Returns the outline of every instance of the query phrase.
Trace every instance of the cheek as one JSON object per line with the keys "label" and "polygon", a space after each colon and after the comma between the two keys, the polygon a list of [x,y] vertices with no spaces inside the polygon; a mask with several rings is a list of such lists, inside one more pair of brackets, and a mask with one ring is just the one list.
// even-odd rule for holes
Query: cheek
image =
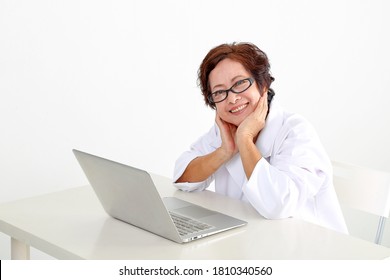
{"label": "cheek", "polygon": [[258,91],[256,91],[252,93],[250,97],[251,97],[252,103],[253,103],[257,104],[261,97],[261,93]]}
{"label": "cheek", "polygon": [[216,112],[217,116],[221,118],[223,120],[230,123],[231,121],[228,114],[230,113],[226,112],[223,108],[218,108],[218,105],[216,108]]}
{"label": "cheek", "polygon": [[216,108],[216,113],[220,118],[224,119],[224,114],[225,116],[224,110],[218,106]]}
{"label": "cheek", "polygon": [[257,108],[257,105],[260,99],[260,97],[257,98],[253,100],[255,102],[252,103],[254,107],[253,109],[253,111],[256,106]]}

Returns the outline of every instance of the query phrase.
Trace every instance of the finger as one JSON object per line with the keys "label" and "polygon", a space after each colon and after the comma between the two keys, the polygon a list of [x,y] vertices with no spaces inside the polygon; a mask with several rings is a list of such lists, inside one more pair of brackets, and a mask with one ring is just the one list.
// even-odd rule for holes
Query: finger
{"label": "finger", "polygon": [[262,98],[262,102],[265,109],[266,108],[268,107],[268,92],[269,91],[265,90],[261,98]]}
{"label": "finger", "polygon": [[261,97],[261,98],[259,101],[259,103],[256,110],[258,111],[257,115],[260,120],[265,120],[268,110],[268,93],[266,90]]}
{"label": "finger", "polygon": [[264,95],[263,93],[264,101],[263,99],[264,104],[264,108],[265,114],[268,110],[268,91],[265,91]]}
{"label": "finger", "polygon": [[258,115],[262,115],[263,112],[268,110],[267,94],[266,92],[262,94],[259,100],[255,109]]}
{"label": "finger", "polygon": [[220,128],[224,126],[224,122],[220,117],[218,114],[219,113],[216,113],[215,120],[217,124]]}
{"label": "finger", "polygon": [[262,95],[261,98],[263,100],[261,100],[264,105],[267,105],[268,93],[268,92],[269,91],[265,90]]}
{"label": "finger", "polygon": [[231,129],[229,125],[230,124],[224,121],[224,120],[220,118],[218,114],[217,114],[215,119],[218,127],[219,127],[220,132],[222,137],[227,136],[225,135],[231,134]]}
{"label": "finger", "polygon": [[220,119],[217,113],[216,112],[215,121],[219,126],[220,122]]}
{"label": "finger", "polygon": [[229,124],[229,128],[231,135],[235,136],[233,135],[235,135],[237,130],[237,126],[233,125],[234,124]]}

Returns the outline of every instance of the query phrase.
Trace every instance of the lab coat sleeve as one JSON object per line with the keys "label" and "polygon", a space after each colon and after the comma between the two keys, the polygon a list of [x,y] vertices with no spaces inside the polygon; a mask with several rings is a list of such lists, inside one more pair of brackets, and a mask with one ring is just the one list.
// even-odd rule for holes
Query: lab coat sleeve
{"label": "lab coat sleeve", "polygon": [[310,124],[302,118],[297,116],[287,119],[285,124],[275,139],[273,155],[267,161],[264,157],[258,162],[251,176],[244,186],[243,191],[246,197],[258,212],[266,218],[273,219],[287,218],[295,215],[303,205],[307,204],[308,199],[314,200],[314,196],[317,194],[321,187],[329,181],[329,175],[332,174],[330,162],[314,130]]}
{"label": "lab coat sleeve", "polygon": [[201,191],[207,188],[214,179],[214,175],[211,176],[204,181],[200,182],[193,182],[175,183],[182,175],[191,161],[200,156],[206,155],[214,151],[218,145],[218,132],[216,127],[214,126],[211,130],[196,141],[196,142],[192,144],[190,150],[183,153],[176,161],[174,170],[173,181],[174,186],[181,190],[186,191]]}

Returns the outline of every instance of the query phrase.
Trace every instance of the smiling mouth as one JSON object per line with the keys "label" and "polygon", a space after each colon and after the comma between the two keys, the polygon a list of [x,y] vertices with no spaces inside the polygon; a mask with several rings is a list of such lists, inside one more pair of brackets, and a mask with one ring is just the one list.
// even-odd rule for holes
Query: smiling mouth
{"label": "smiling mouth", "polygon": [[241,111],[247,107],[248,105],[248,103],[244,104],[236,108],[229,111],[231,113],[236,113]]}

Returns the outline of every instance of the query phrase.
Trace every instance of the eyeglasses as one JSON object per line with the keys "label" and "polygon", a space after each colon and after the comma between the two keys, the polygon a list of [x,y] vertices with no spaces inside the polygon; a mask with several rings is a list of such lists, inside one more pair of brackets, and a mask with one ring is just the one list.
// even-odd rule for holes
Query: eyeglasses
{"label": "eyeglasses", "polygon": [[241,93],[245,91],[253,84],[254,80],[253,78],[247,78],[237,81],[230,89],[224,90],[218,90],[212,93],[207,97],[210,103],[218,103],[223,101],[227,98],[228,94],[230,91],[236,94],[237,94]]}

